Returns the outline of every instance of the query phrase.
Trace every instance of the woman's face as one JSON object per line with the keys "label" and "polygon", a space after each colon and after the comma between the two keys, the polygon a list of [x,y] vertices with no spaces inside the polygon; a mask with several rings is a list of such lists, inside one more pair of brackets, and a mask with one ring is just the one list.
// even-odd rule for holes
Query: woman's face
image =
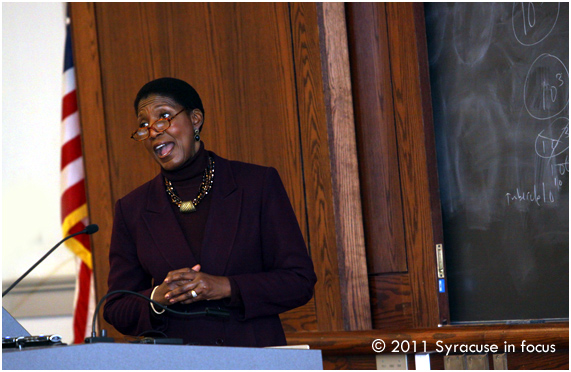
{"label": "woman's face", "polygon": [[[199,129],[203,122],[203,116],[200,110],[196,109],[191,112],[184,111],[179,114],[172,120],[169,128],[165,131],[160,133],[156,132],[153,128],[149,129],[149,137],[142,142],[151,155],[163,169],[171,171],[179,168],[198,151],[200,147],[200,143],[194,140],[194,130]],[[184,108],[175,101],[168,97],[152,95],[140,100],[138,107],[138,116],[137,118],[139,126],[146,125],[150,125],[161,119],[172,117]]]}

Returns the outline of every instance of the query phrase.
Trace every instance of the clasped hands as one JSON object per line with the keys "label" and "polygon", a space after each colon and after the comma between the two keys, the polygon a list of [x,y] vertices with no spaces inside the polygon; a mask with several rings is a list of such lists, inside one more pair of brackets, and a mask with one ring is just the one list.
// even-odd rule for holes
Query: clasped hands
{"label": "clasped hands", "polygon": [[199,271],[201,270],[200,264],[193,267],[175,270],[168,273],[164,281],[159,285],[154,294],[153,300],[165,306],[172,305],[177,303],[188,304],[204,300],[216,300],[232,296],[231,295],[230,281],[227,277],[210,275]]}

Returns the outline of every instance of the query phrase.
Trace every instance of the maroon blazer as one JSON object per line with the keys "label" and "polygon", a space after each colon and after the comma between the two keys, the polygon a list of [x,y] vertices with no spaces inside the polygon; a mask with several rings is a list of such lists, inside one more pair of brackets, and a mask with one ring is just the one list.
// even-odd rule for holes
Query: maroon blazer
{"label": "maroon blazer", "polygon": [[[316,278],[296,217],[277,171],[273,168],[226,160],[210,152],[215,161],[215,176],[213,188],[207,197],[212,198],[202,248],[201,271],[209,274],[232,277],[239,288],[242,300],[240,306],[232,306],[229,300],[203,301],[188,305],[177,304],[170,307],[180,311],[199,311],[207,307],[229,309],[232,316],[225,320],[201,316],[189,317],[174,315],[167,312],[157,316],[151,309],[149,302],[136,296],[119,294],[109,297],[104,308],[104,318],[123,334],[139,335],[152,330],[170,337],[182,338],[186,344],[245,346],[257,346],[286,345],[285,337],[278,314],[305,304],[311,299]],[[161,174],[117,201],[110,251],[109,291],[126,289],[150,296],[153,287],[163,281],[169,271],[193,266],[197,263],[170,205]]]}

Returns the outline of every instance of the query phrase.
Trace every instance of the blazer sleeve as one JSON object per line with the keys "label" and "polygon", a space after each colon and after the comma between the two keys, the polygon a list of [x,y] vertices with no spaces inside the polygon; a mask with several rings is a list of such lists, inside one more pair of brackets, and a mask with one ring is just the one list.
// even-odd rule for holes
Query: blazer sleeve
{"label": "blazer sleeve", "polygon": [[[115,207],[115,213],[109,254],[110,270],[108,281],[108,293],[117,290],[127,290],[139,293],[149,298],[152,291],[152,277],[143,269],[138,258],[136,246],[127,226],[122,210],[121,200],[118,200]],[[166,328],[166,318],[154,314],[150,309],[149,301],[134,295],[124,294],[117,294],[109,297],[104,308],[104,318],[119,331],[124,334],[135,336],[152,329],[159,330]]]}
{"label": "blazer sleeve", "polygon": [[313,265],[291,204],[282,182],[276,169],[268,168],[264,177],[261,213],[261,239],[263,259],[263,271],[258,273],[251,273],[232,276],[238,286],[243,302],[243,320],[264,316],[275,315],[303,305],[311,299],[316,281]]}

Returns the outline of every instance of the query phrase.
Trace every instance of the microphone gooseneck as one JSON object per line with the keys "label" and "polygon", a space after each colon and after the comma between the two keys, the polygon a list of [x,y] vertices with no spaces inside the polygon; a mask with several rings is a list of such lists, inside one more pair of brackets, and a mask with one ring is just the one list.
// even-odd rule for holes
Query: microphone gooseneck
{"label": "microphone gooseneck", "polygon": [[68,236],[63,239],[52,248],[41,258],[11,285],[2,293],[2,298],[7,294],[22,280],[42,262],[46,258],[65,241],[71,238],[81,234],[92,234],[98,231],[99,229],[98,225],[94,224],[91,224],[84,229],[76,233],[72,234]]}
{"label": "microphone gooseneck", "polygon": [[[121,293],[132,295],[142,298],[167,311],[174,314],[188,316],[211,316],[225,319],[230,317],[230,311],[225,309],[220,309],[206,308],[202,311],[192,312],[186,312],[176,311],[165,306],[140,293],[127,290],[117,290],[106,293],[98,302],[93,314],[92,323],[92,328],[91,337],[85,338],[85,343],[108,342],[114,342],[112,338],[106,337],[105,333],[101,337],[97,337],[96,326],[96,322],[100,308],[107,298],[113,295]],[[102,333],[106,331],[103,329]]]}

